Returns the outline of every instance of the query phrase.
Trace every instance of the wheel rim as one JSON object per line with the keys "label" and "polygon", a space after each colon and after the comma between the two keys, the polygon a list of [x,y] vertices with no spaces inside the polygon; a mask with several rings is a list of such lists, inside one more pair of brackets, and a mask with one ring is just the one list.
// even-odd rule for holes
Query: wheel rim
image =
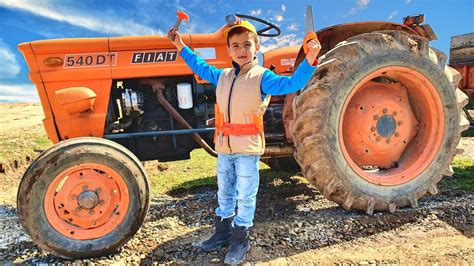
{"label": "wheel rim", "polygon": [[398,67],[384,67],[368,75],[354,87],[343,106],[343,114],[339,122],[339,139],[344,157],[351,167],[360,177],[374,184],[390,186],[402,184],[414,179],[428,167],[439,150],[444,132],[444,112],[441,99],[434,85],[422,74],[410,68],[397,66]]}
{"label": "wheel rim", "polygon": [[45,197],[44,203],[46,216],[51,226],[60,233],[73,239],[88,240],[101,237],[113,231],[124,220],[129,204],[129,193],[128,188],[123,178],[115,171],[107,166],[91,163],[87,163],[71,167],[62,172],[55,177],[48,187]]}

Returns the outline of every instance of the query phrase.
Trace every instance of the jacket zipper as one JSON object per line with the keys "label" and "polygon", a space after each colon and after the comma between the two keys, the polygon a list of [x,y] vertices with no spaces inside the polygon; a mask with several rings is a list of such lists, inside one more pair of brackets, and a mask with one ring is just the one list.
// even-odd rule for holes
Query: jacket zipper
{"label": "jacket zipper", "polygon": [[[238,73],[234,73],[234,78],[231,85],[228,101],[228,115],[229,125],[231,122],[231,112],[230,114],[231,106],[231,100],[234,84],[236,80]],[[232,152],[232,151],[230,143],[230,134],[228,137],[228,145],[230,152],[231,154]]]}

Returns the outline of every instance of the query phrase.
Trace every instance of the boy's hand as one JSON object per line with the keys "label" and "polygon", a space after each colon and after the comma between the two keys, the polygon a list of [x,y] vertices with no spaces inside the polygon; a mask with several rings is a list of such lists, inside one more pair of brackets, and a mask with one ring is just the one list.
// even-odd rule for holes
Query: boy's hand
{"label": "boy's hand", "polygon": [[184,48],[185,45],[179,33],[173,28],[171,29],[170,29],[167,35],[167,37],[176,48],[180,51]]}
{"label": "boy's hand", "polygon": [[307,43],[308,50],[309,48],[307,55],[306,53],[306,58],[309,64],[313,66],[315,66],[318,64],[317,57],[321,49],[321,46],[319,42],[320,41],[312,40]]}

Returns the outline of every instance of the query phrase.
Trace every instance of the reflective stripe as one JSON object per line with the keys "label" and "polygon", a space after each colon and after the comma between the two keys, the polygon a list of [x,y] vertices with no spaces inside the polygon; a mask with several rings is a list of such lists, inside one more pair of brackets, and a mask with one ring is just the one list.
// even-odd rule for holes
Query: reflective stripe
{"label": "reflective stripe", "polygon": [[222,132],[224,136],[233,135],[253,135],[258,134],[261,130],[262,129],[258,128],[256,124],[239,124],[225,123],[223,127],[220,132]]}
{"label": "reflective stripe", "polygon": [[263,115],[254,114],[252,115],[254,123],[243,124],[235,123],[224,123],[224,114],[220,112],[218,104],[215,104],[214,110],[215,114],[215,128],[216,128],[214,136],[214,143],[216,140],[218,135],[221,134],[224,136],[235,135],[235,136],[248,135],[254,135],[258,134],[263,131]]}

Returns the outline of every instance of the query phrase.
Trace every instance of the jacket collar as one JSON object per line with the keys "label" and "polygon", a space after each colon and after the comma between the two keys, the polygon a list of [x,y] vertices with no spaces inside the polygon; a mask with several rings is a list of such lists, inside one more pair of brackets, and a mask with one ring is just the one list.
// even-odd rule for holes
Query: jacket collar
{"label": "jacket collar", "polygon": [[242,68],[234,61],[232,61],[232,64],[236,70],[235,72],[237,76],[240,72],[245,73],[247,72],[256,65],[258,64],[258,61],[256,57],[253,57],[255,58],[251,61],[243,65]]}

